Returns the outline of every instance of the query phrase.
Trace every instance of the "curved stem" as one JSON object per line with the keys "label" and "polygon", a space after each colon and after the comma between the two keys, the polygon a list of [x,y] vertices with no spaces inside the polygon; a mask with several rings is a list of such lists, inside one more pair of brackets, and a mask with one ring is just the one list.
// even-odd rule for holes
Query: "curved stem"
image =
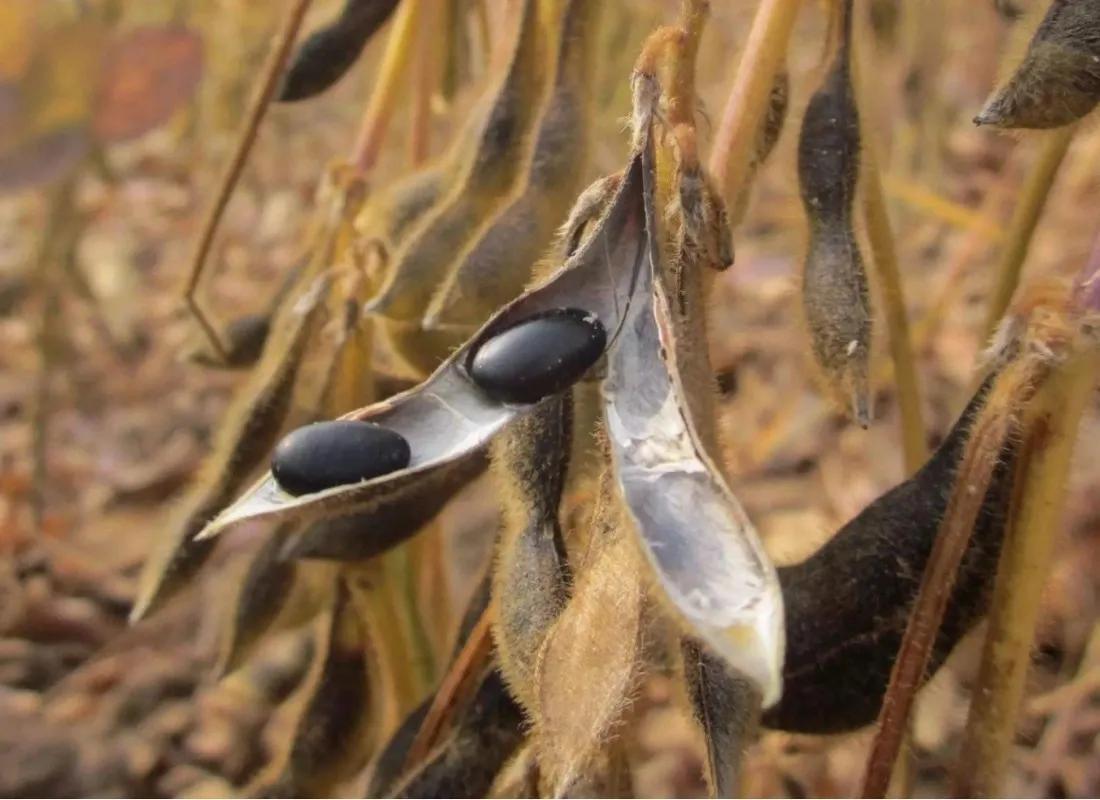
{"label": "curved stem", "polygon": [[214,352],[223,361],[227,360],[226,350],[214,326],[197,301],[196,290],[221,219],[241,175],[251,149],[255,142],[260,125],[273,98],[305,14],[313,0],[295,0],[285,20],[276,45],[269,55],[263,71],[263,78],[254,94],[247,113],[245,126],[237,140],[234,153],[222,177],[214,202],[207,212],[196,247],[191,259],[188,276],[183,294],[188,309],[200,325]]}

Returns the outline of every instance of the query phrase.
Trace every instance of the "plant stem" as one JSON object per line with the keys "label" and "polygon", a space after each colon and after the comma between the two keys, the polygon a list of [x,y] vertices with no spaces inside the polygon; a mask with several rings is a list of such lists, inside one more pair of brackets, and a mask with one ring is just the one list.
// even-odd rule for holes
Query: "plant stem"
{"label": "plant stem", "polygon": [[[862,178],[860,201],[872,254],[872,263],[878,278],[887,326],[889,347],[894,369],[901,420],[904,458],[907,473],[912,474],[925,462],[928,454],[921,408],[921,401],[909,324],[894,237],[890,223],[874,145],[865,123],[862,132]],[[855,69],[855,83],[861,106],[861,119],[866,120],[870,113],[870,93],[864,90],[861,78],[865,70]],[[858,61],[858,47],[852,61]]]}
{"label": "plant stem", "polygon": [[1059,530],[1068,472],[1079,422],[1092,390],[1100,360],[1096,352],[1087,352],[1072,359],[1053,374],[1038,398],[1017,465],[1014,498],[994,590],[981,665],[951,793],[961,797],[993,797],[1001,794],[1021,703],[1043,586],[1049,573],[1052,550]]}
{"label": "plant stem", "polygon": [[191,259],[188,277],[184,291],[184,299],[190,312],[199,323],[215,354],[225,362],[226,351],[214,326],[198,303],[195,294],[207,258],[223,215],[241,175],[263,119],[277,88],[302,22],[312,0],[295,0],[285,20],[276,45],[269,55],[263,71],[263,78],[253,96],[247,113],[245,126],[237,140],[234,153],[222,177],[215,199],[204,220],[199,239]]}
{"label": "plant stem", "polygon": [[1042,377],[1033,363],[1017,362],[1006,367],[990,391],[985,407],[973,427],[944,518],[939,528],[886,690],[862,788],[862,798],[885,797],[904,736],[913,702],[926,670],[928,662],[960,564],[1006,438],[1013,430],[1013,412],[1027,403]]}
{"label": "plant stem", "polygon": [[1034,232],[1059,168],[1067,151],[1076,126],[1071,125],[1051,131],[1044,140],[1036,162],[1022,189],[1018,203],[1008,228],[1008,234],[998,268],[997,284],[990,298],[984,330],[986,338],[992,333],[1008,306],[1019,282],[1021,272]]}
{"label": "plant stem", "polygon": [[424,22],[420,27],[417,44],[418,62],[415,66],[415,83],[411,113],[409,144],[409,159],[414,168],[422,165],[431,153],[431,137],[432,101],[442,78],[443,52],[449,45],[442,19],[447,10],[442,0],[428,0],[431,6]]}
{"label": "plant stem", "polygon": [[755,139],[766,113],[770,94],[777,73],[784,61],[791,32],[801,0],[761,0],[740,61],[713,146],[709,167],[728,204],[732,204],[739,195],[748,173]]}
{"label": "plant stem", "polygon": [[351,158],[352,165],[361,173],[368,173],[377,162],[389,123],[393,115],[394,105],[406,74],[416,42],[424,0],[404,0],[399,7],[387,42],[373,92],[364,115]]}

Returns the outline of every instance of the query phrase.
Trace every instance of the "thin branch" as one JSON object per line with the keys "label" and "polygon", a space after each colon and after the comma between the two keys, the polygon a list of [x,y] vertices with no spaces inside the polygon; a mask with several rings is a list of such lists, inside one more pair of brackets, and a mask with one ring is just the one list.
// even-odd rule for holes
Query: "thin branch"
{"label": "thin branch", "polygon": [[792,28],[801,4],[800,0],[761,0],[724,111],[711,154],[710,171],[730,205],[738,197],[748,174],[754,142],[767,109],[770,93],[777,73],[784,61]]}
{"label": "thin branch", "polygon": [[997,271],[997,284],[990,297],[984,332],[987,336],[992,333],[1008,306],[1019,282],[1022,267],[1031,243],[1032,237],[1058,171],[1067,151],[1076,127],[1071,125],[1054,130],[1047,134],[1035,164],[1020,193],[1019,200],[1008,228],[1008,235]]}
{"label": "thin branch", "polygon": [[1100,359],[1094,350],[1072,359],[1051,376],[1039,398],[1017,468],[1016,483],[1019,489],[1012,507],[990,609],[989,624],[980,668],[951,794],[961,797],[992,797],[1001,795],[1021,704],[1042,592],[1050,571],[1051,557],[1060,524],[1070,463],[1081,415],[1091,396]]}
{"label": "thin branch", "polygon": [[302,22],[312,0],[295,0],[285,20],[276,45],[269,55],[263,71],[263,78],[254,94],[246,116],[246,124],[237,141],[234,153],[222,177],[215,199],[204,220],[199,239],[192,257],[183,297],[190,312],[200,324],[216,355],[224,361],[227,357],[226,350],[214,326],[196,300],[196,290],[221,219],[241,175],[267,109],[277,89]]}

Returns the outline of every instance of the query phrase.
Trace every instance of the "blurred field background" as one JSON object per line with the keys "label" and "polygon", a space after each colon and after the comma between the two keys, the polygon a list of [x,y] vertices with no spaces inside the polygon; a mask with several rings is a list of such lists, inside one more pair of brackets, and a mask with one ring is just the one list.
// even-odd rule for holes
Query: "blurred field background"
{"label": "blurred field background", "polygon": [[[231,553],[222,553],[188,595],[132,629],[126,623],[138,571],[174,497],[194,474],[244,373],[207,368],[183,357],[196,346],[196,329],[180,301],[186,265],[268,48],[288,4],[256,0],[176,0],[172,2],[5,0],[0,8],[0,795],[204,796],[230,793],[265,763],[286,715],[279,711],[307,664],[306,639],[292,632],[268,644],[250,666],[218,683],[207,677]],[[1008,24],[988,0],[874,2],[881,29],[860,32],[874,59],[874,123],[916,344],[927,425],[937,437],[951,424],[972,388],[988,296],[1007,221],[1040,145],[1040,137],[999,135],[971,124],[1029,20]],[[757,178],[748,215],[735,235],[736,261],[715,290],[711,343],[723,390],[723,424],[736,490],[777,561],[796,561],[904,475],[894,393],[880,389],[870,430],[851,425],[822,398],[813,380],[798,306],[797,273],[806,238],[794,167],[798,120],[821,72],[825,16],[819,3],[805,0],[789,55],[792,107],[778,148]],[[1100,794],[1100,449],[1095,402],[1082,428],[1054,570],[1047,589],[1009,792],[1024,796],[1079,797]],[[376,37],[350,75],[322,98],[270,110],[217,238],[201,296],[218,320],[261,309],[301,257],[315,188],[325,168],[350,153],[385,37]],[[1100,209],[1100,128],[1086,122],[1064,160],[1025,264],[1026,274],[1074,274],[1089,257]],[[856,792],[870,735],[816,738],[771,733],[754,747],[748,760],[747,793],[772,797],[841,796]],[[658,24],[675,19],[677,0],[608,0],[597,83],[599,118],[589,178],[617,169],[627,149],[622,120],[629,112],[629,71],[642,39]],[[964,642],[921,698],[912,745],[915,796],[940,795],[958,743],[982,640],[980,628]],[[637,791],[646,796],[695,796],[703,792],[699,754],[685,719],[669,705],[669,688],[657,679],[646,688]],[[149,26],[176,32],[153,48],[176,54],[166,68],[181,96],[157,124],[130,137],[126,111],[102,112],[98,83],[113,62],[140,73],[143,53],[122,58],[127,33]],[[700,91],[714,133],[756,0],[715,1],[699,59]],[[442,514],[454,566],[448,592],[465,598],[496,510],[493,492],[484,478],[459,496]],[[474,57],[469,80],[452,103],[433,106],[431,152],[440,152],[483,83],[485,63]],[[398,113],[372,181],[383,182],[409,169],[408,114]],[[331,17],[339,2],[315,0],[305,30]],[[876,338],[877,385],[889,387],[884,334]],[[31,85],[41,103],[11,102]],[[115,20],[109,25],[90,21],[102,11]]]}

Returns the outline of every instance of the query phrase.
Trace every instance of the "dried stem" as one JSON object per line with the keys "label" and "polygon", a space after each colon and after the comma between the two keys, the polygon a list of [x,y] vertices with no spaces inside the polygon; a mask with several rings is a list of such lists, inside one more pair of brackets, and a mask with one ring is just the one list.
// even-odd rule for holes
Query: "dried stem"
{"label": "dried stem", "polygon": [[997,271],[997,284],[990,298],[984,333],[988,336],[994,329],[1007,308],[1019,282],[1021,272],[1034,232],[1059,168],[1067,151],[1076,126],[1067,126],[1050,132],[1042,143],[1042,147],[1030,174],[1020,193],[1019,201],[1008,228],[1008,235]]}
{"label": "dried stem", "polygon": [[361,173],[368,173],[377,162],[398,94],[408,70],[410,60],[414,50],[425,0],[404,0],[398,10],[387,42],[373,92],[364,115],[351,158],[352,165]]}
{"label": "dried stem", "polygon": [[254,94],[246,116],[246,124],[237,141],[234,153],[222,177],[215,199],[204,220],[199,239],[190,263],[188,278],[184,291],[184,298],[190,312],[199,323],[215,354],[224,362],[227,358],[226,351],[214,326],[196,300],[196,290],[221,219],[244,168],[247,158],[256,139],[259,127],[274,96],[302,22],[312,0],[295,0],[285,20],[276,46],[269,55],[263,70],[263,78]]}
{"label": "dried stem", "polygon": [[422,165],[430,155],[432,102],[442,77],[442,49],[447,46],[446,33],[442,24],[445,11],[442,0],[428,0],[430,6],[424,22],[420,27],[417,44],[418,60],[415,66],[415,77],[409,139],[409,157],[413,168]]}
{"label": "dried stem", "polygon": [[801,4],[800,0],[761,0],[723,114],[711,155],[710,170],[728,203],[732,204],[739,195],[749,170],[754,141],[766,113],[772,87],[777,73],[784,61],[791,30]]}
{"label": "dried stem", "polygon": [[[871,97],[862,79],[863,71],[855,67],[856,85],[863,123],[860,201],[872,254],[872,261],[879,283],[887,325],[890,352],[896,381],[902,428],[902,439],[906,471],[913,474],[925,461],[928,454],[921,408],[921,401],[909,324],[894,238],[888,214],[871,131],[867,130],[866,120],[872,118]],[[859,65],[859,48],[855,48],[854,67]]]}
{"label": "dried stem", "polygon": [[1042,592],[1049,570],[1055,540],[1053,532],[1059,530],[1068,472],[1080,418],[1089,399],[1100,364],[1100,356],[1092,350],[1072,359],[1054,372],[1036,401],[1036,410],[1029,422],[1027,438],[1022,445],[1016,472],[1014,498],[993,595],[981,666],[951,793],[961,797],[1000,797],[1019,713]]}
{"label": "dried stem", "polygon": [[482,613],[466,642],[441,682],[407,756],[406,765],[410,766],[421,763],[439,739],[440,735],[461,701],[470,696],[492,652],[492,606]]}
{"label": "dried stem", "polygon": [[953,492],[922,578],[920,589],[905,632],[884,698],[862,788],[864,798],[885,797],[905,733],[910,711],[927,667],[932,646],[938,633],[960,564],[1004,443],[1014,426],[1012,412],[1028,402],[1040,378],[1033,362],[1025,361],[1008,366],[994,385],[984,410],[975,425],[957,474]]}

